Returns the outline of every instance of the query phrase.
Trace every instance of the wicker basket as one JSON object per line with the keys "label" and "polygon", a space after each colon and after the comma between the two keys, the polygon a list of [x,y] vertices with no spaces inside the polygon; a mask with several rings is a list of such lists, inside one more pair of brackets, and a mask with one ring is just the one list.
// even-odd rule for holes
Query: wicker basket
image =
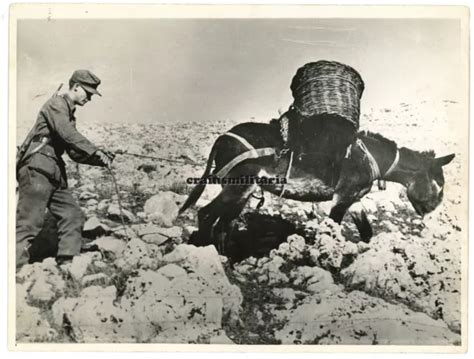
{"label": "wicker basket", "polygon": [[298,69],[292,80],[291,88],[294,99],[293,107],[304,117],[310,117],[323,114],[336,114],[348,120],[358,129],[359,127],[360,101],[364,88],[364,83],[358,72],[349,66],[337,62],[323,61],[319,61],[306,64],[302,67]]}

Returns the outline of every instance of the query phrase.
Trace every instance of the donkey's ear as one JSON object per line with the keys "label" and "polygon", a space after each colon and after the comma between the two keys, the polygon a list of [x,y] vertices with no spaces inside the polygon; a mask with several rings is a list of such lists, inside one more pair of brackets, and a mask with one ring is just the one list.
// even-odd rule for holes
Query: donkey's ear
{"label": "donkey's ear", "polygon": [[434,163],[438,166],[444,166],[448,164],[454,159],[455,155],[456,154],[451,154],[449,155],[437,158],[434,159]]}

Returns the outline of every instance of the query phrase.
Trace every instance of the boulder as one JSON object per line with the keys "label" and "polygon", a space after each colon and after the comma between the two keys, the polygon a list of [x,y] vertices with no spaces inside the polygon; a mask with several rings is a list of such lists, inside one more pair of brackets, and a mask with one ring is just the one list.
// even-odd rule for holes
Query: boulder
{"label": "boulder", "polygon": [[137,334],[140,328],[153,331],[146,323],[135,322],[131,316],[126,311],[115,305],[116,295],[116,288],[112,286],[104,288],[97,286],[92,286],[84,289],[81,293],[80,297],[74,298],[60,298],[52,305],[52,320],[56,326],[62,327],[64,323],[68,323],[69,328],[69,334],[78,342],[90,343],[127,342],[138,340]]}
{"label": "boulder", "polygon": [[276,331],[274,336],[284,344],[340,344],[349,345],[356,344],[371,345],[375,344],[384,345],[453,345],[460,341],[460,336],[450,331],[446,324],[440,320],[435,320],[422,313],[415,312],[404,307],[390,304],[378,298],[371,297],[362,292],[353,291],[348,293],[340,292],[331,295],[320,300],[310,297],[294,309],[289,310],[285,317],[289,319],[282,329]]}
{"label": "boulder", "polygon": [[114,262],[116,266],[121,268],[127,271],[137,268],[156,268],[160,259],[161,259],[161,255],[159,251],[153,251],[151,246],[146,243],[138,238],[132,238],[127,244],[125,249],[123,252],[121,257]]}
{"label": "boulder", "polygon": [[[163,257],[163,262],[178,264],[189,273],[196,273],[204,281],[206,290],[214,294],[211,295],[222,298],[224,312],[228,313],[232,316],[238,316],[242,300],[242,296],[238,287],[230,283],[226,275],[218,254],[214,246],[196,247],[192,245],[180,244],[170,253]],[[173,280],[181,280],[180,277]]]}
{"label": "boulder", "polygon": [[32,265],[25,265],[16,276],[17,282],[22,283],[28,289],[27,302],[30,304],[46,304],[48,303],[58,296],[62,294],[65,288],[65,283],[57,266],[54,258],[47,258],[42,262],[35,263]]}
{"label": "boulder", "polygon": [[[188,274],[176,264],[168,264],[157,271],[143,270],[138,271],[137,275],[127,281],[127,286],[121,301],[121,307],[133,316],[134,320],[141,323],[148,323],[154,328],[158,328],[158,334],[153,338],[146,338],[154,342],[165,342],[184,343],[197,341],[200,337],[207,336],[213,331],[221,327],[222,317],[226,310],[222,291],[215,291],[207,278],[195,273]],[[169,335],[174,332],[174,339]]]}
{"label": "boulder", "polygon": [[345,239],[341,231],[341,227],[330,219],[326,218],[320,225],[317,232],[314,245],[319,252],[318,260],[321,266],[327,269],[340,268],[344,253],[345,243]]}
{"label": "boulder", "polygon": [[35,342],[33,343],[42,342],[52,342],[58,335],[57,331],[52,328],[47,319],[42,316],[39,308],[34,307],[24,304],[16,307],[16,319],[15,323],[16,329],[16,341],[20,343]]}
{"label": "boulder", "polygon": [[165,192],[160,192],[147,200],[144,206],[144,210],[149,220],[158,225],[166,227],[172,227],[173,223],[177,216],[179,208],[176,202],[176,193],[169,191]]}
{"label": "boulder", "polygon": [[302,266],[295,269],[290,272],[290,277],[293,281],[293,285],[302,286],[308,291],[314,294],[327,294],[337,292],[341,289],[336,285],[334,283],[331,273],[321,268],[317,267]]}

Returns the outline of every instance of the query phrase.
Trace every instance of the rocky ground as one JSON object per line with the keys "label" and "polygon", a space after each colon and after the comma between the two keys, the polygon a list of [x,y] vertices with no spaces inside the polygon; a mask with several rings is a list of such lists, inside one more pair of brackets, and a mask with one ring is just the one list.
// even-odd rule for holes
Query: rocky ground
{"label": "rocky ground", "polygon": [[[58,268],[53,258],[46,258],[55,246],[54,223],[44,230],[33,249],[36,263],[24,267],[17,275],[17,341],[22,342],[76,342],[258,344],[386,344],[460,345],[461,248],[464,235],[461,173],[466,170],[454,136],[448,136],[444,131],[450,118],[459,114],[459,105],[451,101],[434,103],[400,104],[389,109],[370,109],[361,119],[364,128],[381,133],[403,146],[421,150],[434,149],[441,155],[456,152],[456,159],[445,169],[446,185],[444,201],[438,209],[421,220],[412,209],[401,186],[389,183],[386,191],[374,190],[362,201],[375,231],[370,243],[359,242],[355,227],[348,217],[341,227],[327,218],[327,205],[303,203],[280,199],[266,193],[264,206],[256,211],[257,200],[250,201],[240,223],[242,236],[229,244],[230,257],[219,256],[214,246],[197,247],[186,244],[197,223],[195,207],[177,219],[177,211],[190,189],[183,179],[201,175],[211,146],[216,137],[233,126],[230,122],[194,123],[171,125],[104,125],[98,129],[79,124],[80,129],[92,139],[110,149],[177,160],[186,164],[123,156],[116,157],[113,168],[123,209],[122,213],[110,174],[105,169],[69,164],[70,185],[87,217],[84,233],[85,242],[95,250],[77,256],[71,265]],[[206,205],[219,191],[219,186],[208,186],[196,207]]]}

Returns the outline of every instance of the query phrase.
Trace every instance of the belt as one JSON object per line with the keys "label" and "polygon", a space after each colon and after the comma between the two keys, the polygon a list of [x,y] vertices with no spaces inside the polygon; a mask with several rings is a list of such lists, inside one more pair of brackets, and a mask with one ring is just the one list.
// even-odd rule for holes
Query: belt
{"label": "belt", "polygon": [[36,138],[33,138],[32,143],[31,141],[30,147],[32,148],[31,152],[27,153],[24,157],[21,162],[24,162],[35,154],[37,153],[41,153],[47,156],[49,156],[55,158],[55,153],[54,149],[50,146],[47,146],[49,142],[49,138],[47,137],[41,137],[39,142]]}

